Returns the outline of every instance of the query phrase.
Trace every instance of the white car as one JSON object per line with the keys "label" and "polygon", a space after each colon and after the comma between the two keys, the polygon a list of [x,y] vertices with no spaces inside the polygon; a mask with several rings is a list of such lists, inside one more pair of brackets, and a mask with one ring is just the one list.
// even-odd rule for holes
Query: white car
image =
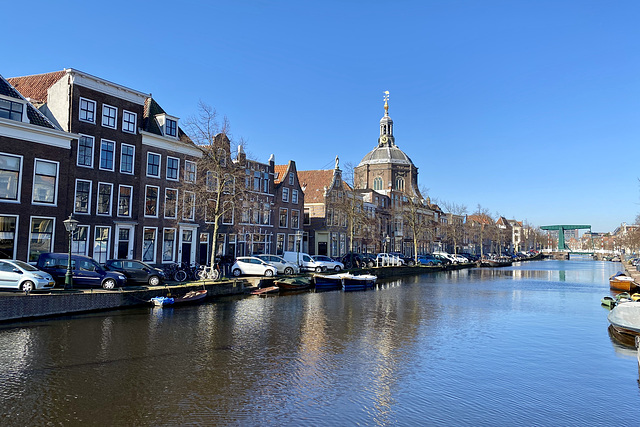
{"label": "white car", "polygon": [[257,258],[259,258],[273,266],[276,267],[278,274],[282,274],[289,275],[296,274],[300,272],[300,268],[296,265],[285,260],[281,257],[276,255],[266,254],[262,254],[260,255],[256,255]]}
{"label": "white car", "polygon": [[231,268],[232,275],[236,277],[243,275],[261,275],[269,277],[277,275],[277,269],[260,258],[254,257],[238,257]]}
{"label": "white car", "polygon": [[452,258],[458,263],[467,263],[470,261],[465,257],[460,255],[454,254],[450,254],[452,255],[448,255]]}
{"label": "white car", "polygon": [[379,266],[402,266],[406,263],[399,257],[392,254],[386,253],[378,253],[376,259],[376,264]]}
{"label": "white car", "polygon": [[48,273],[44,272],[25,262],[18,260],[0,260],[0,288],[13,288],[28,292],[38,289],[49,289],[55,287],[55,282],[52,276]]}
{"label": "white car", "polygon": [[336,261],[329,257],[324,255],[313,255],[312,257],[314,261],[321,265],[323,269],[330,270],[339,271],[344,269],[344,264],[338,261]]}

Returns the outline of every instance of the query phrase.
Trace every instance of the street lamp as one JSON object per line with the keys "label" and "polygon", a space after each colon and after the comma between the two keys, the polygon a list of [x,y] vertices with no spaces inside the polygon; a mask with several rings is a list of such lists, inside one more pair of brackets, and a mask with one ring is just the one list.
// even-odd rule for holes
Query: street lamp
{"label": "street lamp", "polygon": [[391,239],[389,235],[386,235],[385,240],[385,252],[389,252],[389,246]]}
{"label": "street lamp", "polygon": [[71,260],[72,242],[73,234],[77,228],[79,221],[75,220],[71,214],[69,218],[63,221],[66,230],[69,234],[68,258],[67,271],[65,277],[65,289],[73,288],[72,270],[71,265]]}
{"label": "street lamp", "polygon": [[302,242],[303,235],[303,231],[301,230],[297,230],[295,234],[297,243],[297,259],[298,267],[300,264],[300,254]]}

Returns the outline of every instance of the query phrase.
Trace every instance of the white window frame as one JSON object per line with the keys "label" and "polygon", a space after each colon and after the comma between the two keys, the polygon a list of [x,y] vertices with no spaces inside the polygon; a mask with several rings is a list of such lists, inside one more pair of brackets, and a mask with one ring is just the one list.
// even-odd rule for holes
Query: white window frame
{"label": "white window frame", "polygon": [[[97,192],[96,209],[95,211],[97,216],[112,216],[113,187],[114,187],[113,183],[102,182],[98,182],[97,188]],[[108,213],[99,213],[100,197],[100,190],[101,186],[106,186],[110,188],[108,209]]]}
{"label": "white window frame", "polygon": [[[79,115],[78,117],[80,121],[94,124],[96,123],[97,105],[96,101],[91,100],[86,98],[80,97],[79,100],[79,110],[78,108]],[[85,119],[82,118],[82,102],[85,101],[88,103],[93,105],[93,120],[89,120]]]}
{"label": "white window frame", "polygon": [[[177,219],[178,206],[179,202],[179,193],[178,189],[170,188],[165,188],[163,216],[168,219]],[[175,204],[173,214],[173,216],[167,216],[167,195],[170,191],[175,193]]]}
{"label": "white window frame", "polygon": [[[145,185],[144,213],[144,217],[154,218],[158,218],[159,216],[159,201],[160,191],[159,193],[160,188],[159,186],[149,185]],[[146,209],[147,199],[148,189],[151,188],[155,188],[157,191],[156,205],[155,212],[156,210],[156,215],[148,215]]]}
{"label": "white window frame", "polygon": [[[73,213],[80,215],[91,215],[92,192],[92,180],[76,179],[75,182],[74,194],[73,205]],[[80,212],[76,210],[77,191],[78,183],[81,182],[89,182],[89,195],[87,203],[87,212]]]}
{"label": "white window frame", "polygon": [[[178,233],[177,229],[172,227],[163,227],[162,243],[161,258],[161,263],[165,264],[166,263],[173,263],[175,259],[176,251],[176,245],[177,241]],[[174,237],[172,247],[171,259],[167,260],[164,259],[165,240],[165,236],[168,231],[173,231]]]}
{"label": "white window frame", "polygon": [[[165,119],[164,131],[165,129],[165,136],[173,138],[177,138],[178,136],[178,121],[179,120],[167,117]],[[175,134],[170,134],[168,131],[169,128],[168,125],[170,121],[175,123]]]}
{"label": "white window frame", "polygon": [[5,203],[21,203],[21,187],[22,183],[23,163],[23,156],[21,155],[0,152],[0,156],[5,156],[18,158],[19,160],[18,181],[16,191],[16,199],[0,199],[0,202]]}
{"label": "white window frame", "polygon": [[[16,259],[16,257],[18,241],[19,219],[20,219],[19,215],[4,214],[0,214],[0,217],[10,217],[15,218],[15,228],[13,232],[14,236],[13,237],[13,252],[11,260],[12,259]],[[2,232],[5,233],[7,232]]]}
{"label": "white window frame", "polygon": [[[179,179],[180,165],[180,159],[176,157],[168,156],[167,155],[166,162],[166,175],[165,175],[167,180],[172,181],[178,181]],[[170,160],[177,160],[176,177],[172,179],[169,175],[169,168]]]}
{"label": "white window frame", "polygon": [[[161,176],[161,171],[162,155],[158,153],[152,152],[147,152],[147,159],[145,167],[145,172],[147,177],[158,178],[162,177]],[[153,155],[158,156],[159,160],[158,165],[158,175],[150,175],[149,172],[149,159],[151,155]]]}
{"label": "white window frame", "polygon": [[[158,227],[143,227],[142,242],[142,249],[141,260],[144,262],[153,264],[156,262],[157,252],[158,231]],[[145,241],[145,230],[154,230],[154,237],[152,247],[153,245],[153,254],[152,259],[145,259],[145,253],[144,249]]]}
{"label": "white window frame", "polygon": [[[92,255],[93,259],[99,263],[103,263],[109,259],[111,241],[112,239],[111,226],[97,225],[94,228],[94,232],[92,250]],[[96,252],[96,239],[98,236],[98,229],[108,229],[106,244],[106,249],[104,252],[100,251],[101,252]],[[105,259],[104,261],[101,260],[100,255],[104,253]]]}
{"label": "white window frame", "polygon": [[33,223],[33,219],[43,219],[52,220],[52,229],[50,245],[49,252],[52,252],[53,250],[55,239],[56,222],[56,218],[54,217],[39,216],[30,216],[29,225],[28,247],[27,256],[27,262],[29,262],[29,258],[31,254],[32,231]]}
{"label": "white window frame", "polygon": [[224,225],[233,225],[235,222],[235,204],[231,201],[226,201],[224,202],[223,203],[223,211],[224,209],[224,205],[228,203],[232,205],[231,212],[231,222],[225,222],[225,214],[222,215],[221,219],[221,223]]}
{"label": "white window frame", "polygon": [[[100,155],[99,162],[99,170],[112,171],[116,170],[115,169],[116,146],[116,142],[112,140],[106,139],[101,139]],[[102,166],[102,161],[103,143],[112,144],[113,148],[112,153],[112,161],[111,159],[112,166],[111,168],[107,168]]]}
{"label": "white window frame", "polygon": [[[105,127],[113,129],[117,129],[118,117],[118,108],[107,104],[102,103],[102,126]],[[104,113],[112,111],[116,114],[113,118],[113,125],[105,124],[105,118],[107,121],[111,119],[111,116]]]}
{"label": "white window frame", "polygon": [[[135,145],[128,144],[124,143],[121,143],[120,164],[120,173],[131,175],[133,175],[135,170],[135,153],[136,149]],[[123,158],[124,152],[123,147],[129,147],[133,149],[131,167],[131,172],[123,170]]]}
{"label": "white window frame", "polygon": [[[133,186],[125,185],[119,185],[118,192],[118,198],[116,212],[116,216],[121,217],[126,217],[130,218],[132,215],[132,211],[133,205],[132,207],[133,197]],[[119,207],[120,205],[120,201],[121,189],[124,188],[128,188],[130,189],[129,200],[129,215],[122,215],[121,216]]]}
{"label": "white window frame", "polygon": [[[278,227],[281,228],[288,228],[289,220],[289,210],[288,208],[284,208],[280,207],[278,213]],[[285,225],[283,226],[280,221],[281,211],[285,210],[286,218]]]}
{"label": "white window frame", "polygon": [[291,203],[296,204],[298,204],[298,190],[296,189],[292,189],[291,199]]}
{"label": "white window frame", "polygon": [[289,185],[293,185],[294,183],[294,175],[292,171],[290,174],[289,172]]}
{"label": "white window frame", "polygon": [[89,247],[90,235],[90,226],[88,225],[78,225],[77,229],[76,230],[73,235],[73,242],[79,242],[79,240],[74,240],[77,235],[79,230],[81,229],[85,229],[87,230],[86,235],[85,247],[83,252],[77,251],[79,250],[74,250],[72,242],[72,254],[83,255],[88,256]]}
{"label": "white window frame", "polygon": [[282,201],[284,202],[288,202],[289,200],[289,188],[285,187],[283,187],[282,192]]}
{"label": "white window frame", "polygon": [[[32,204],[35,205],[53,206],[57,206],[57,202],[59,182],[60,167],[59,162],[46,159],[36,158],[34,160],[33,182],[32,187]],[[52,203],[47,202],[43,202],[35,201],[35,197],[36,193],[35,191],[37,162],[40,161],[47,163],[52,163],[56,165],[55,185],[54,194],[54,199]]]}
{"label": "white window frame", "polygon": [[293,225],[293,221],[290,221],[292,230],[293,229],[300,229],[300,210],[296,209],[291,209],[291,216],[290,214],[291,219],[292,219],[294,215],[292,214],[295,212],[297,212],[297,216],[298,220],[297,226],[294,227]]}
{"label": "white window frame", "polygon": [[[95,137],[90,135],[80,134],[78,140],[76,160],[76,165],[79,167],[89,168],[93,168],[94,167],[95,145]],[[91,148],[90,163],[89,165],[80,164],[79,162],[80,144],[80,138],[83,138],[82,137],[90,139],[92,142]]]}
{"label": "white window frame", "polygon": [[[185,182],[191,183],[195,183],[197,179],[197,163],[189,160],[185,160],[184,163],[185,164],[184,171],[184,178]],[[190,172],[189,172],[187,164],[188,165],[193,165],[193,180],[189,180],[188,177]]]}
{"label": "white window frame", "polygon": [[[127,133],[136,134],[137,124],[137,113],[136,113],[123,109],[122,124],[122,131]],[[127,128],[130,122],[131,121],[126,121],[125,119],[128,115],[133,117],[134,118],[133,123],[133,130],[130,130]]]}
{"label": "white window frame", "polygon": [[[195,192],[189,191],[183,191],[183,208],[182,219],[193,221],[195,218]],[[187,212],[187,200],[191,200],[193,201],[190,208],[188,212],[189,216],[184,216]]]}

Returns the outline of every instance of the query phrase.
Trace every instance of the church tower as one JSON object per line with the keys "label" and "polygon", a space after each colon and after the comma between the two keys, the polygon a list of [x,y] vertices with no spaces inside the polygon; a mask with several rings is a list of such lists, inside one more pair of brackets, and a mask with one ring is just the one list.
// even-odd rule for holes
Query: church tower
{"label": "church tower", "polygon": [[401,194],[410,198],[416,197],[422,199],[418,186],[418,170],[410,159],[396,144],[393,132],[393,121],[389,115],[389,91],[384,91],[384,115],[380,121],[380,133],[377,146],[365,156],[354,171],[354,184],[361,189],[372,189],[382,194],[389,196]]}

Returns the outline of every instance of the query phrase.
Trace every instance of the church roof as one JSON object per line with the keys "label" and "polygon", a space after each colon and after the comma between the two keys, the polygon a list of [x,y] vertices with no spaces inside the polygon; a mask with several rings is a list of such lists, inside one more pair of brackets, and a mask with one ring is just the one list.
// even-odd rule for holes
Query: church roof
{"label": "church roof", "polygon": [[381,146],[378,146],[364,156],[359,165],[372,164],[387,164],[389,163],[394,164],[413,165],[413,163],[409,157],[399,148],[394,144],[386,144]]}

